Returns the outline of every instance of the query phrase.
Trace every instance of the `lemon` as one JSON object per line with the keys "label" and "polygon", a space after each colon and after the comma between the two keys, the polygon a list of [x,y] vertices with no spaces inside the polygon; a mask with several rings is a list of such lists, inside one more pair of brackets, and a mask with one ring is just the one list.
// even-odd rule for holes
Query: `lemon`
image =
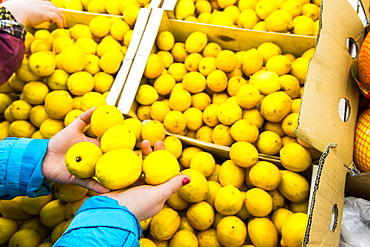
{"label": "lemon", "polygon": [[262,99],[261,104],[261,113],[264,117],[267,120],[273,122],[279,122],[284,119],[285,116],[290,112],[291,108],[291,98],[286,93],[282,91],[277,91],[279,92],[274,92],[268,95]]}
{"label": "lemon", "polygon": [[193,131],[197,131],[202,125],[203,127],[203,114],[201,110],[197,108],[193,107],[191,107],[187,109],[183,113],[186,120],[186,126],[187,130]]}
{"label": "lemon", "polygon": [[24,100],[33,105],[40,105],[44,103],[44,100],[46,96],[49,92],[49,88],[44,83],[36,81],[35,81],[27,83],[25,86],[24,86],[22,95],[23,95]]}
{"label": "lemon", "polygon": [[211,98],[208,94],[204,92],[200,92],[192,95],[192,105],[190,106],[197,108],[202,111],[208,106],[211,104]]}
{"label": "lemon", "polygon": [[257,2],[255,10],[258,16],[261,20],[265,20],[270,14],[278,8],[277,4],[276,4],[275,0],[261,0]]}
{"label": "lemon", "polygon": [[91,91],[93,92],[88,92],[83,95],[81,99],[81,109],[84,111],[86,111],[92,108],[93,107],[98,107],[102,105],[106,105],[107,104],[106,99],[101,93],[95,92]]}
{"label": "lemon", "polygon": [[56,183],[53,188],[54,193],[55,197],[64,202],[74,202],[79,200],[88,194],[88,189],[80,186],[78,185],[70,184]]}
{"label": "lemon", "polygon": [[135,118],[129,118],[124,120],[124,124],[131,128],[132,132],[133,130],[136,136],[136,144],[140,143],[141,139],[142,126],[143,126],[141,121],[139,119]]}
{"label": "lemon", "polygon": [[264,59],[261,53],[255,48],[250,48],[252,49],[247,50],[244,54],[242,62],[241,62],[243,74],[247,76],[249,76],[253,74],[262,68],[263,63]]}
{"label": "lemon", "polygon": [[212,56],[206,57],[205,55],[199,62],[198,68],[199,72],[205,76],[207,76],[213,71],[217,69],[216,64],[216,58]]}
{"label": "lemon", "polygon": [[245,198],[245,204],[248,211],[251,215],[258,217],[264,217],[268,215],[272,211],[273,203],[271,195],[264,190],[260,188],[253,188],[246,191]]}
{"label": "lemon", "polygon": [[19,229],[32,229],[37,231],[42,239],[46,239],[49,235],[50,234],[50,230],[44,225],[42,223],[39,217],[38,216],[34,216],[36,217],[33,217],[23,221],[22,222],[19,226]]}
{"label": "lemon", "polygon": [[183,229],[184,230],[180,230],[174,234],[174,235],[169,242],[169,246],[178,246],[180,242],[180,245],[185,245],[191,247],[197,247],[198,245],[198,240],[195,234],[189,230]]}
{"label": "lemon", "polygon": [[290,143],[281,148],[280,152],[280,157],[282,165],[287,169],[291,171],[298,172],[302,172],[306,170],[311,166],[312,162],[312,158],[309,151],[298,143]]}
{"label": "lemon", "polygon": [[174,11],[174,12],[176,19],[181,20],[185,19],[187,17],[195,14],[195,5],[193,1],[191,0],[179,0],[176,5]]}
{"label": "lemon", "polygon": [[208,42],[208,38],[206,33],[200,31],[197,31],[193,32],[186,38],[185,43],[185,50],[189,53],[198,53],[202,51]]}
{"label": "lemon", "polygon": [[189,54],[185,49],[185,43],[181,42],[175,42],[175,43],[172,49],[171,50],[171,54],[173,57],[175,62],[184,62],[186,58]]}
{"label": "lemon", "polygon": [[25,82],[34,81],[39,81],[41,77],[36,75],[32,73],[29,67],[29,63],[28,59],[23,59],[21,64],[15,72],[18,79]]}
{"label": "lemon", "polygon": [[242,11],[246,9],[252,9],[254,10],[256,6],[258,1],[256,0],[239,0],[237,4],[238,8],[239,6],[240,11]]}
{"label": "lemon", "polygon": [[277,189],[281,182],[281,177],[279,169],[276,165],[270,162],[266,161],[259,161],[253,166],[251,168],[249,172],[249,178],[250,180],[253,185],[264,190],[269,191]]}
{"label": "lemon", "polygon": [[281,235],[281,230],[282,226],[288,218],[292,215],[293,215],[293,212],[288,209],[284,208],[279,208],[274,211],[271,216],[271,220],[274,224],[277,230],[279,235]]}
{"label": "lemon", "polygon": [[308,200],[303,202],[297,203],[291,202],[289,205],[289,209],[294,213],[307,213],[308,211]]}
{"label": "lemon", "polygon": [[[112,190],[121,189],[125,188],[130,185],[134,183],[140,176],[142,171],[142,161],[141,157],[136,154],[132,149],[126,148],[122,148],[116,149],[103,154],[98,160],[95,168],[96,176],[99,182],[105,187]],[[122,161],[122,156],[126,158]]]}
{"label": "lemon", "polygon": [[30,71],[36,75],[42,77],[51,75],[54,72],[55,68],[55,64],[54,59],[52,56],[45,52],[39,52],[41,51],[33,53],[32,53],[30,57],[29,58],[29,63],[28,61]]}
{"label": "lemon", "polygon": [[211,19],[209,24],[221,26],[232,27],[234,24],[233,20],[231,16],[225,12],[217,11],[213,11],[212,16],[211,14]]}
{"label": "lemon", "polygon": [[63,202],[58,199],[54,199],[46,204],[41,210],[39,216],[41,221],[46,227],[53,228],[57,225],[62,222],[66,220],[64,213],[66,202]]}
{"label": "lemon", "polygon": [[98,43],[96,54],[97,55],[100,57],[102,57],[106,51],[113,49],[121,51],[122,49],[122,45],[110,35],[108,35],[101,39],[100,43]]}
{"label": "lemon", "polygon": [[227,92],[223,92],[215,93],[216,92],[212,93],[212,103],[220,105],[218,104],[220,104],[228,100],[230,97]]}
{"label": "lemon", "polygon": [[208,42],[204,48],[202,52],[202,56],[205,57],[209,57],[211,56],[216,58],[217,56],[222,50],[221,46],[217,43],[213,42]]}
{"label": "lemon", "polygon": [[161,31],[157,36],[155,42],[159,49],[163,51],[170,51],[174,45],[175,41],[175,39],[172,33],[168,31]]}
{"label": "lemon", "polygon": [[292,33],[295,34],[300,35],[313,36],[315,28],[315,25],[313,20],[309,17],[304,15],[302,15],[295,17],[293,20],[293,24]]}
{"label": "lemon", "polygon": [[169,74],[163,74],[161,75],[155,79],[153,86],[159,95],[168,95],[176,84],[176,81],[173,75]]}
{"label": "lemon", "polygon": [[184,64],[185,63],[179,63],[175,62],[170,65],[167,70],[167,73],[173,76],[176,82],[180,82],[182,81],[184,77],[187,73],[188,72]]}
{"label": "lemon", "polygon": [[97,16],[90,20],[88,27],[90,28],[91,33],[94,37],[101,38],[109,34],[111,25],[111,23],[108,17],[104,16]]}
{"label": "lemon", "polygon": [[144,71],[144,76],[150,79],[153,79],[159,77],[162,73],[164,69],[164,67],[162,59],[156,54],[150,54]]}
{"label": "lemon", "polygon": [[67,86],[67,82],[69,75],[65,70],[61,69],[56,69],[50,76],[46,77],[46,82],[48,87],[52,90],[68,90]]}
{"label": "lemon", "polygon": [[57,54],[61,53],[62,50],[66,47],[72,44],[74,44],[74,40],[69,36],[60,36],[55,38],[52,43],[52,50]]}
{"label": "lemon", "polygon": [[83,6],[81,1],[79,0],[66,0],[64,7],[67,9],[78,11],[83,11]]}
{"label": "lemon", "polygon": [[259,134],[259,131],[257,127],[252,123],[245,119],[241,119],[237,121],[231,126],[230,131],[232,137],[236,142],[245,141],[250,143],[254,143],[257,139]]}
{"label": "lemon", "polygon": [[97,161],[103,153],[101,149],[96,145],[90,142],[79,142],[70,147],[67,152],[65,157],[65,161],[68,171],[73,175],[80,178],[88,178],[92,177],[95,173],[95,166]]}
{"label": "lemon", "polygon": [[[277,230],[275,226],[272,221],[268,218],[253,218],[248,224],[248,229],[249,237],[254,246],[277,246],[278,244],[279,238]],[[261,229],[265,229],[262,232]]]}
{"label": "lemon", "polygon": [[85,68],[86,64],[86,58],[85,53],[82,48],[80,48],[77,44],[73,44],[66,47],[61,51],[60,56],[61,56],[60,60],[62,68],[67,72],[70,73],[81,71]]}
{"label": "lemon", "polygon": [[174,61],[174,59],[170,51],[158,51],[157,54],[162,60],[165,68],[168,68]]}
{"label": "lemon", "polygon": [[180,197],[185,200],[189,202],[194,203],[202,201],[206,199],[207,198],[209,187],[208,189],[208,184],[207,180],[203,174],[197,170],[191,168],[187,168],[187,169],[182,170],[182,174],[188,175],[190,177],[191,181],[190,183],[180,188],[178,192]]}
{"label": "lemon", "polygon": [[281,229],[281,245],[284,246],[301,246],[304,238],[307,226],[308,220],[308,215],[305,213],[296,213],[288,217],[288,218],[282,226]]}
{"label": "lemon", "polygon": [[135,24],[139,14],[140,9],[141,8],[135,5],[128,5],[123,11],[123,17],[124,21],[128,24],[133,28]]}
{"label": "lemon", "polygon": [[1,92],[4,93],[21,92],[23,89],[26,83],[25,81],[20,80],[16,74],[13,74],[9,79],[9,80],[2,85],[0,89]]}
{"label": "lemon", "polygon": [[239,189],[231,185],[227,185],[222,187],[217,191],[214,201],[215,209],[220,213],[224,215],[235,215],[242,207],[244,203],[243,199],[242,194]]}
{"label": "lemon", "polygon": [[189,92],[192,93],[197,93],[201,92],[206,88],[207,82],[207,81],[204,75],[200,73],[195,71],[191,71],[186,74],[185,75],[182,81],[183,88]]}
{"label": "lemon", "polygon": [[243,114],[242,118],[246,120],[251,123],[252,123],[259,129],[261,128],[264,122],[264,119],[260,112],[257,108],[253,108],[251,109],[247,109],[243,110]]}
{"label": "lemon", "polygon": [[198,18],[197,18],[199,23],[202,23],[209,24],[211,20],[212,16],[212,14],[207,12],[202,12],[204,13],[200,13],[198,16]]}
{"label": "lemon", "polygon": [[175,110],[170,111],[165,117],[163,121],[163,124],[166,130],[170,132],[175,134],[179,134],[183,132],[186,128],[187,124],[186,119],[184,115],[181,111]]}
{"label": "lemon", "polygon": [[235,216],[225,216],[225,217],[221,219],[217,226],[217,235],[218,239],[222,245],[227,246],[241,246],[244,242],[247,236],[247,229],[245,224],[242,220]]}
{"label": "lemon", "polygon": [[161,240],[167,240],[171,239],[176,232],[177,232],[180,225],[180,217],[178,213],[174,210],[170,208],[163,208],[160,212],[153,216],[151,221],[150,228],[149,227],[150,234],[154,239]]}
{"label": "lemon", "polygon": [[198,1],[196,2],[195,3],[195,13],[198,17],[201,13],[211,13],[212,11],[212,7],[210,3],[211,2],[205,1]]}
{"label": "lemon", "polygon": [[287,136],[286,135],[283,130],[282,126],[282,122],[275,122],[265,121],[263,126],[263,130],[266,131],[270,131],[274,132],[280,136],[281,138],[285,136]]}
{"label": "lemon", "polygon": [[8,134],[10,135],[8,136],[22,138],[20,137],[30,138],[35,131],[36,131],[36,127],[34,126],[29,122],[25,120],[16,120],[12,122],[11,122],[8,128]]}
{"label": "lemon", "polygon": [[171,111],[171,110],[167,103],[166,103],[162,101],[155,101],[151,106],[150,113],[151,119],[156,120],[162,123],[163,123],[164,117],[167,116],[165,115]]}
{"label": "lemon", "polygon": [[1,122],[0,123],[0,140],[2,140],[8,137],[9,137],[9,133],[8,129],[9,131],[10,122],[9,122],[5,120]]}
{"label": "lemon", "polygon": [[213,224],[214,220],[214,210],[210,204],[205,201],[195,203],[191,204],[186,213],[186,216],[191,226],[195,228],[197,230],[205,230],[209,228]]}
{"label": "lemon", "polygon": [[217,69],[215,70],[214,70],[207,76],[206,83],[208,88],[214,92],[220,92],[224,91],[227,87],[228,83],[228,78],[225,72],[221,70]]}
{"label": "lemon", "polygon": [[263,57],[264,64],[266,64],[267,60],[271,57],[282,54],[281,48],[276,44],[272,42],[262,42],[257,48],[257,50]]}
{"label": "lemon", "polygon": [[115,39],[119,41],[123,41],[126,33],[131,30],[131,27],[123,20],[119,18],[118,18],[111,24],[110,29],[110,35],[112,35]]}
{"label": "lemon", "polygon": [[143,84],[139,86],[139,87],[135,97],[135,100],[142,105],[150,105],[154,103],[158,98],[159,97],[158,93],[154,87],[148,84]]}
{"label": "lemon", "polygon": [[145,182],[151,185],[156,185],[161,184],[167,181],[178,174],[180,171],[180,167],[178,162],[175,156],[170,152],[166,150],[156,150],[151,153],[144,159],[143,166],[143,171],[145,175]]}
{"label": "lemon", "polygon": [[253,108],[259,103],[260,99],[260,93],[261,95],[259,88],[254,84],[243,84],[245,85],[241,85],[239,89],[238,88],[235,94],[236,100],[238,105],[244,109],[251,109]]}
{"label": "lemon", "polygon": [[238,64],[238,60],[236,55],[235,52],[234,52],[230,50],[223,50],[219,52],[216,57],[216,67],[224,72],[230,72],[234,70]]}
{"label": "lemon", "polygon": [[266,29],[271,32],[277,32],[286,33],[292,28],[293,24],[292,22],[293,18],[291,14],[291,13],[286,10],[280,9],[276,9],[278,10],[274,10],[271,14],[269,14],[265,20],[266,25]]}
{"label": "lemon", "polygon": [[242,167],[238,166],[231,160],[227,160],[222,163],[222,164],[220,168],[218,177],[219,181],[219,183],[223,186],[231,185],[237,188],[240,188],[244,182],[245,172],[245,171]]}
{"label": "lemon", "polygon": [[37,231],[33,229],[22,229],[13,234],[13,235],[10,239],[8,245],[9,247],[24,246],[38,246],[41,242],[42,241],[41,237]]}
{"label": "lemon", "polygon": [[107,51],[101,56],[99,63],[100,68],[105,72],[107,73],[112,74],[116,73],[119,69],[124,58],[124,56],[121,51],[115,49],[111,49]]}
{"label": "lemon", "polygon": [[137,112],[136,113],[138,117],[138,119],[142,121],[146,120],[150,120],[151,119],[150,114],[151,110],[151,106],[139,105],[137,109]]}
{"label": "lemon", "polygon": [[282,147],[282,143],[281,138],[276,132],[268,130],[264,130],[266,131],[261,132],[255,144],[255,145],[259,152],[268,155],[276,155]]}
{"label": "lemon", "polygon": [[9,106],[10,113],[14,119],[19,120],[25,120],[29,119],[29,113],[32,107],[32,105],[26,101],[21,99],[20,99],[12,102]]}
{"label": "lemon", "polygon": [[213,208],[215,205],[215,198],[217,193],[220,188],[222,188],[221,184],[216,181],[210,180],[209,181],[207,177],[209,190],[208,193],[206,200]]}
{"label": "lemon", "polygon": [[256,148],[251,143],[244,141],[238,141],[231,145],[229,153],[230,159],[237,165],[241,167],[250,167],[257,163],[258,159],[258,152]]}
{"label": "lemon", "polygon": [[226,146],[231,146],[234,141],[234,140],[231,135],[230,130],[230,126],[222,124],[219,124],[215,126],[212,133],[212,141],[214,144]]}
{"label": "lemon", "polygon": [[314,21],[318,20],[319,19],[320,11],[320,7],[317,5],[313,3],[307,3],[302,6],[302,15],[306,16],[310,18]]}
{"label": "lemon", "polygon": [[178,157],[180,163],[183,167],[188,168],[190,167],[190,161],[194,155],[198,152],[202,151],[202,149],[198,147],[192,146],[188,146],[183,149],[182,153],[179,158]]}
{"label": "lemon", "polygon": [[237,104],[231,101],[226,101],[222,103],[221,103],[218,108],[217,111],[217,116],[219,120],[222,124],[230,126],[242,118],[242,108]]}
{"label": "lemon", "polygon": [[281,175],[282,177],[282,181],[278,189],[282,193],[284,197],[292,202],[302,202],[307,200],[308,198],[309,188],[309,184],[305,177],[295,172],[294,172],[287,170],[280,170]]}
{"label": "lemon", "polygon": [[302,3],[301,5],[300,1],[294,0],[287,0],[281,5],[280,9],[285,11],[289,12],[292,17],[293,18],[294,18],[302,14]]}
{"label": "lemon", "polygon": [[52,49],[52,44],[47,41],[38,39],[35,39],[31,44],[30,49],[32,54],[33,53],[45,51],[51,51]]}
{"label": "lemon", "polygon": [[227,13],[232,19],[234,24],[237,24],[237,21],[241,11],[240,10],[236,5],[230,5],[225,8],[224,8],[223,12]]}
{"label": "lemon", "polygon": [[85,54],[95,54],[97,49],[97,44],[92,38],[86,37],[81,37],[77,39],[75,43],[76,44],[82,48],[84,50]]}
{"label": "lemon", "polygon": [[251,29],[256,25],[258,21],[258,17],[254,9],[243,9],[245,10],[241,10],[237,20],[237,27],[247,29]]}
{"label": "lemon", "polygon": [[111,127],[118,124],[123,124],[124,122],[124,117],[122,113],[115,106],[109,105],[100,105],[102,106],[98,106],[92,114],[90,124],[92,131],[97,137],[101,138],[106,131]]}
{"label": "lemon", "polygon": [[291,75],[295,76],[299,81],[301,85],[303,85],[305,81],[308,69],[309,63],[310,60],[308,58],[304,57],[299,57],[292,62]]}
{"label": "lemon", "polygon": [[94,86],[95,85],[93,76],[89,73],[85,71],[80,71],[72,74],[68,77],[67,81],[67,85],[68,89],[72,94],[77,96],[81,96],[93,90]]}
{"label": "lemon", "polygon": [[156,120],[146,122],[142,127],[141,134],[143,140],[148,140],[152,147],[158,141],[163,141],[165,137],[165,125],[160,122]]}
{"label": "lemon", "polygon": [[285,134],[291,137],[296,137],[294,133],[294,130],[297,128],[298,124],[298,120],[299,114],[297,113],[290,113],[283,119],[282,124],[282,128]]}
{"label": "lemon", "polygon": [[50,195],[41,196],[33,198],[27,196],[21,197],[21,206],[24,211],[29,214],[34,215],[39,215],[41,209],[49,202],[53,199],[52,194],[48,194]]}
{"label": "lemon", "polygon": [[[84,70],[88,72],[92,75],[94,75],[99,72],[101,71],[100,64],[99,66],[100,59],[97,55],[91,54],[86,54],[86,65],[84,69]],[[95,85],[94,88],[95,90]]]}
{"label": "lemon", "polygon": [[[290,98],[295,99],[299,97],[300,93],[300,84],[297,78],[289,74],[284,74],[279,77],[280,87],[281,85],[281,90],[285,92],[289,95]],[[293,109],[293,104],[294,100],[292,100],[292,107]]]}
{"label": "lemon", "polygon": [[121,1],[119,8],[121,13],[123,13],[124,9],[129,5],[137,5],[135,6],[140,7],[140,5],[138,1],[134,0],[127,0],[122,2]]}
{"label": "lemon", "polygon": [[4,217],[0,217],[0,232],[2,233],[0,239],[0,244],[6,244],[11,238],[18,230],[19,228],[17,223],[16,220],[10,218]]}
{"label": "lemon", "polygon": [[212,143],[212,135],[213,129],[210,127],[206,125],[204,125],[198,129],[195,134],[195,139],[206,142]]}
{"label": "lemon", "polygon": [[101,144],[100,144],[102,152],[106,153],[112,150],[125,148],[129,149],[133,149],[135,147],[136,143],[136,135],[134,131],[128,126],[123,124],[116,124],[107,129],[104,133],[101,138]]}
{"label": "lemon", "polygon": [[188,230],[196,235],[197,231],[194,227],[192,227],[189,221],[186,216],[181,216],[180,219],[180,225],[179,230]]}
{"label": "lemon", "polygon": [[236,96],[236,93],[240,87],[246,84],[247,84],[247,80],[242,77],[243,76],[237,75],[229,78],[227,84],[227,93],[231,96]]}
{"label": "lemon", "polygon": [[95,84],[94,85],[94,91],[96,91],[100,93],[103,93],[108,92],[113,84],[114,80],[114,77],[111,75],[107,73],[103,72],[98,72],[93,76]]}
{"label": "lemon", "polygon": [[39,128],[40,132],[43,138],[48,139],[49,139],[64,128],[65,127],[64,124],[63,120],[50,118],[48,118],[42,122]]}
{"label": "lemon", "polygon": [[201,151],[201,152],[196,153],[192,159],[190,161],[190,167],[199,171],[206,177],[208,177],[213,173],[215,166],[216,163],[214,158],[212,154],[208,152]]}
{"label": "lemon", "polygon": [[92,38],[93,37],[90,29],[88,25],[82,24],[75,24],[69,29],[70,37],[74,39],[75,40],[77,40],[82,37]]}

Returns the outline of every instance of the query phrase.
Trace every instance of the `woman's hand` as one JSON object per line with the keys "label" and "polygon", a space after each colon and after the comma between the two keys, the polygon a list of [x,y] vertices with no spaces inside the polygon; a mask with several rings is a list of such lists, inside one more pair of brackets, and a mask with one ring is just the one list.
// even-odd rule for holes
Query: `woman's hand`
{"label": "woman's hand", "polygon": [[96,139],[87,137],[83,132],[83,130],[90,122],[91,113],[96,109],[93,108],[83,113],[77,118],[72,123],[52,137],[49,142],[47,151],[43,161],[42,170],[44,176],[47,181],[71,184],[75,184],[95,191],[99,193],[105,193],[110,191],[92,178],[86,179],[82,179],[70,174],[65,164],[65,155],[70,147],[79,142],[83,142],[88,141],[100,146],[100,141]]}
{"label": "woman's hand", "polygon": [[18,22],[22,24],[26,27],[31,27],[42,23],[47,21],[52,23],[56,23],[59,28],[62,28],[66,26],[66,20],[62,12],[51,2],[47,0],[8,0],[1,4],[10,11]]}

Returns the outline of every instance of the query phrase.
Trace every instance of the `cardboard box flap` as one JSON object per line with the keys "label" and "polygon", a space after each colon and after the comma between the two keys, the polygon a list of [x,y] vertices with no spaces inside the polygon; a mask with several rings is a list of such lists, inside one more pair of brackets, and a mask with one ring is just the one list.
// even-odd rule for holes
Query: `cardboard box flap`
{"label": "cardboard box flap", "polygon": [[340,232],[342,216],[344,200],[344,194],[343,194],[345,183],[346,169],[339,155],[338,145],[331,143],[323,153],[319,161],[316,175],[313,179],[313,184],[311,188],[311,197],[309,207],[309,221],[307,227],[303,246],[339,246]]}
{"label": "cardboard box flap", "polygon": [[[328,144],[331,142],[337,143],[340,155],[345,164],[349,166],[352,161],[354,139],[348,137],[354,137],[354,133],[357,114],[359,93],[357,86],[351,78],[350,72],[353,59],[350,54],[349,49],[350,44],[354,44],[358,51],[364,37],[364,32],[363,25],[357,14],[346,0],[326,0],[322,6],[321,22],[321,26],[316,47],[316,51],[311,59],[306,80],[305,89],[303,94],[299,119],[299,125],[295,133],[300,138],[310,144],[321,152],[325,150]],[[341,107],[342,102],[346,102],[345,107]],[[337,111],[339,109],[346,112],[346,114]]]}

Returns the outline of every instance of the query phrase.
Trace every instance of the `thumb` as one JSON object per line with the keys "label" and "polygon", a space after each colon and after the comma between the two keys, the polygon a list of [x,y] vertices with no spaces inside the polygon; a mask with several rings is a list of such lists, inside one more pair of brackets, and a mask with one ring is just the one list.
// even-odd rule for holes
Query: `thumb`
{"label": "thumb", "polygon": [[158,186],[157,187],[158,193],[159,191],[158,196],[163,197],[160,199],[164,199],[164,200],[168,199],[171,195],[175,193],[182,187],[191,182],[190,177],[186,175],[178,175],[165,182],[165,183]]}
{"label": "thumb", "polygon": [[74,129],[81,130],[81,131],[90,123],[90,119],[92,114],[96,108],[97,107],[94,107],[84,112],[80,115],[70,124]]}

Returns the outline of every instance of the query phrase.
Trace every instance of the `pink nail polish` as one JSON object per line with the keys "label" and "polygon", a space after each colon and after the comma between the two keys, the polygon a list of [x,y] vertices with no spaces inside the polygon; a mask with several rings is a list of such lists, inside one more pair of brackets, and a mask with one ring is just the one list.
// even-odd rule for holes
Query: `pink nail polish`
{"label": "pink nail polish", "polygon": [[188,177],[184,177],[186,178],[183,178],[182,183],[183,186],[189,184],[190,183],[190,179]]}

